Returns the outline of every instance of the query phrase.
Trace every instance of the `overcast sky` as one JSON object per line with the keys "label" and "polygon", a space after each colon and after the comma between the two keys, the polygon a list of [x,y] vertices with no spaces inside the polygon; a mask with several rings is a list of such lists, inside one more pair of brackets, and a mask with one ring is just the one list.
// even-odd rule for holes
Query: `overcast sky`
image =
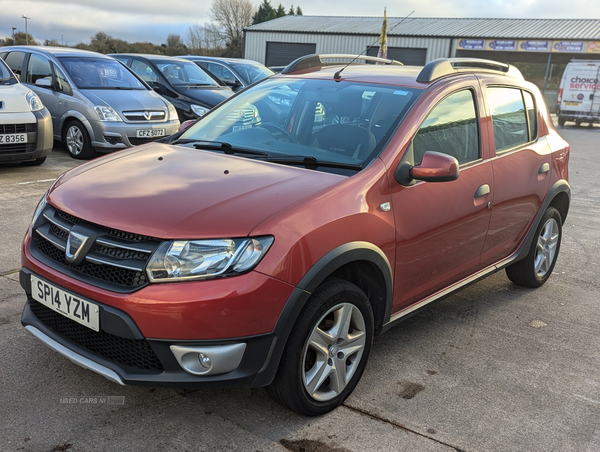
{"label": "overcast sky", "polygon": [[[190,24],[210,22],[209,13],[211,0],[50,0],[0,0],[0,38],[12,35],[12,27],[17,27],[17,31],[25,31],[25,21],[21,15],[28,16],[28,32],[38,40],[53,39],[71,46],[80,42],[89,43],[92,36],[100,30],[113,37],[132,42],[140,41],[161,44],[165,42],[168,34],[173,33],[179,34],[185,40]],[[414,11],[413,17],[522,18],[600,18],[599,0],[407,0],[391,2],[387,0],[294,0],[294,5],[302,8],[304,15],[381,16],[386,5],[389,17],[402,17]],[[285,0],[284,7],[288,10],[292,2]],[[276,0],[270,0],[275,7],[280,3]],[[262,0],[253,0],[257,6]]]}

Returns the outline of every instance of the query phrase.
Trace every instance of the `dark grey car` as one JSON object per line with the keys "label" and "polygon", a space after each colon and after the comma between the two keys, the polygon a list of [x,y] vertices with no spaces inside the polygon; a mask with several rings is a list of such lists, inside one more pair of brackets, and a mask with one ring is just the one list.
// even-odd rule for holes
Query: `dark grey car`
{"label": "dark grey car", "polygon": [[19,75],[22,82],[36,93],[51,113],[55,138],[62,140],[72,157],[82,159],[92,158],[97,151],[108,152],[152,141],[176,132],[180,124],[174,106],[156,93],[134,74],[115,59],[98,53],[69,48],[29,46],[0,47],[0,54],[15,74]]}

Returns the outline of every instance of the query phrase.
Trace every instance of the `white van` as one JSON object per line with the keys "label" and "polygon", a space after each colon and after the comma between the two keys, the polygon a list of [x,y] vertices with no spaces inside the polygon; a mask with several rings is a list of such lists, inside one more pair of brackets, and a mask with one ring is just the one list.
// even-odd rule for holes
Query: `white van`
{"label": "white van", "polygon": [[600,122],[600,60],[572,60],[566,67],[561,80],[558,98],[557,112],[559,125],[563,126],[566,121],[574,121],[578,126],[585,121],[591,126],[594,122]]}

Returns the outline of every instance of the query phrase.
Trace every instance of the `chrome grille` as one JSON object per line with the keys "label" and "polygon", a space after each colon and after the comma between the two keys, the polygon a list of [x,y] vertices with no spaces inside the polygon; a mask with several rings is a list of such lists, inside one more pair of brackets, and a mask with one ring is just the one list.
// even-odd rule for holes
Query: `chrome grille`
{"label": "chrome grille", "polygon": [[158,110],[159,111],[123,111],[122,113],[125,118],[129,121],[134,122],[151,122],[164,121],[166,118],[166,112]]}
{"label": "chrome grille", "polygon": [[[160,239],[101,226],[86,222],[74,216],[56,209],[48,205],[35,226],[35,233],[31,245],[32,251],[39,251],[36,257],[54,267],[78,279],[97,286],[125,292],[138,289],[148,284],[145,268],[150,257],[160,243]],[[67,242],[70,231],[77,226],[79,228],[83,227],[93,231],[92,237],[93,243],[87,252],[83,262],[76,264],[69,262],[66,257]]]}

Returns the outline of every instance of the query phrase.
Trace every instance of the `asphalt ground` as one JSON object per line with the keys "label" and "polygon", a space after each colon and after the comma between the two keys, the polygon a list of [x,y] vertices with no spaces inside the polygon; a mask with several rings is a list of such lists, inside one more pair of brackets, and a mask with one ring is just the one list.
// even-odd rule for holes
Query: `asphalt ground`
{"label": "asphalt ground", "polygon": [[190,391],[129,386],[122,387],[77,366],[45,346],[22,328],[20,318],[25,298],[18,281],[20,243],[39,199],[57,175],[79,163],[58,147],[41,167],[23,167],[17,164],[0,165],[0,451],[103,451],[107,450],[230,451],[425,451],[551,451],[600,452],[600,283],[598,279],[600,256],[600,160],[599,155],[600,129],[566,127],[559,131],[572,145],[570,172],[573,198],[570,213],[564,226],[561,250],[553,275],[543,287],[534,290],[517,287],[501,271],[415,316],[377,338],[361,383],[343,406],[319,418],[305,418],[289,412],[272,401],[263,389],[239,389]]}

